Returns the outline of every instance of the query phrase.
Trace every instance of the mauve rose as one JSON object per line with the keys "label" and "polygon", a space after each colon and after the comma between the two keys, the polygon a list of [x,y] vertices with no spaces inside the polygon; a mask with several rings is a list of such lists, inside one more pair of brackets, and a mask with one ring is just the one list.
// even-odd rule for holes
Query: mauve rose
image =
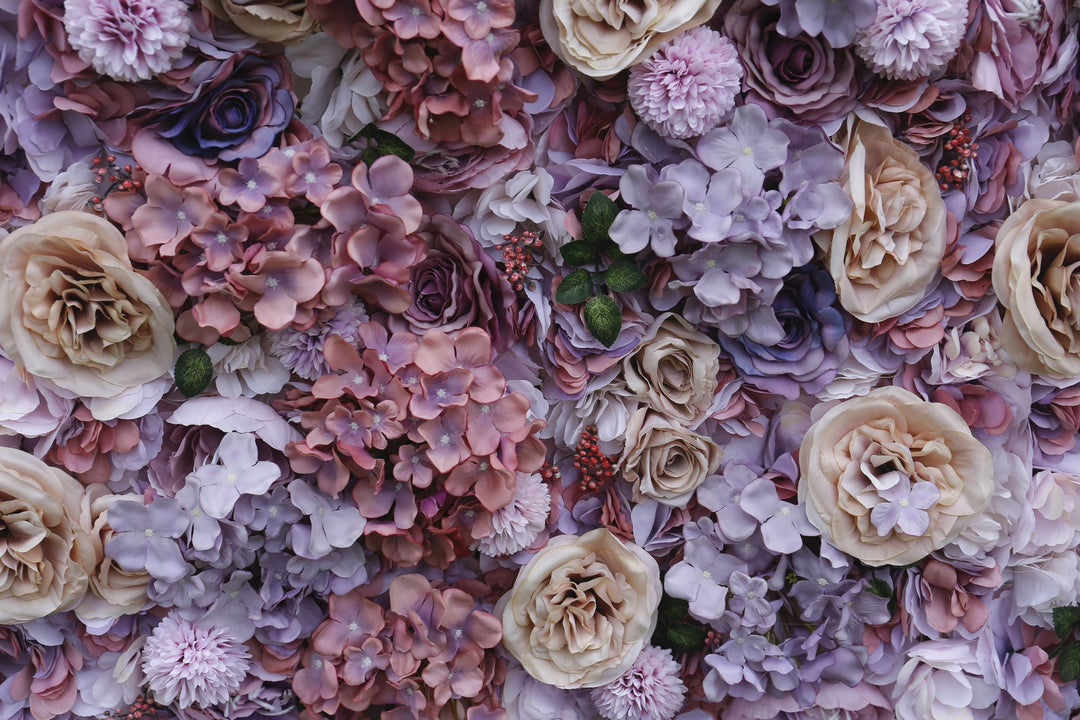
{"label": "mauve rose", "polygon": [[314,30],[315,22],[305,9],[305,2],[292,0],[269,0],[262,2],[247,0],[204,0],[203,5],[218,17],[230,21],[246,33],[259,39],[285,43],[297,42],[307,37]]}
{"label": "mauve rose", "polygon": [[151,121],[158,134],[167,139],[184,155],[228,161],[260,157],[270,150],[277,136],[287,126],[293,115],[295,99],[291,91],[291,77],[281,57],[273,59],[249,54],[241,59],[230,74],[206,87],[195,97]]}
{"label": "mauve rose", "polygon": [[1080,310],[1073,299],[1078,278],[1075,268],[1080,256],[1080,202],[1033,199],[1024,203],[1004,221],[997,235],[992,279],[995,293],[1005,310],[1001,334],[1002,344],[1016,362],[1026,370],[1058,380],[1080,378],[1080,352],[1076,349],[1080,343]]}
{"label": "mauve rose", "polygon": [[719,468],[723,453],[722,449],[708,438],[688,430],[660,414],[641,408],[629,418],[625,432],[625,444],[619,466],[624,478],[633,485],[635,502],[649,498],[667,506],[683,508],[689,503],[698,487]]}
{"label": "mauve rose", "polygon": [[502,597],[496,610],[503,622],[503,644],[531,676],[542,682],[566,689],[597,687],[611,682],[630,668],[655,629],[662,587],[657,562],[638,545],[624,544],[608,530],[600,527],[581,536],[564,535],[554,538],[521,569],[511,591]]}
{"label": "mauve rose", "polygon": [[853,108],[859,92],[855,60],[849,49],[833,49],[821,36],[810,37],[804,33],[786,38],[777,29],[781,8],[762,5],[758,0],[740,0],[724,15],[724,33],[736,42],[745,71],[743,85],[767,103],[804,121],[824,122],[842,117]]}
{"label": "mauve rose", "polygon": [[412,331],[421,334],[431,330],[450,332],[470,326],[485,328],[500,347],[514,338],[509,325],[514,298],[513,291],[495,265],[494,261],[473,238],[470,231],[445,214],[425,218],[417,234],[425,240],[429,248],[426,258],[410,268],[412,305],[401,315]]}
{"label": "mauve rose", "polygon": [[965,420],[945,404],[927,402],[899,387],[884,387],[832,407],[815,421],[804,438],[799,453],[801,476],[798,492],[799,502],[805,505],[808,518],[830,543],[870,566],[913,564],[952,541],[988,504],[994,489],[994,468],[990,451],[973,437]]}

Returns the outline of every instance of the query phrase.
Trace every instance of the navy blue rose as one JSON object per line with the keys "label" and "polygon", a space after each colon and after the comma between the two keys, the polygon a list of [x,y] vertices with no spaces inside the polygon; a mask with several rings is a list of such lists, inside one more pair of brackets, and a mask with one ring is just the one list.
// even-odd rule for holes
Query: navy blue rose
{"label": "navy blue rose", "polygon": [[157,131],[185,155],[227,161],[262,157],[273,145],[276,137],[289,123],[295,108],[295,99],[290,88],[290,77],[281,59],[248,55],[239,61],[232,72],[224,80],[206,87],[190,101],[170,112],[157,122]]}
{"label": "navy blue rose", "polygon": [[826,270],[805,265],[789,275],[772,305],[773,311],[785,334],[777,344],[769,346],[756,343],[745,334],[736,338],[720,335],[719,342],[734,364],[738,373],[750,384],[767,392],[794,399],[803,391],[812,395],[819,392],[836,377],[838,368],[849,352],[844,316],[837,306],[833,280]]}

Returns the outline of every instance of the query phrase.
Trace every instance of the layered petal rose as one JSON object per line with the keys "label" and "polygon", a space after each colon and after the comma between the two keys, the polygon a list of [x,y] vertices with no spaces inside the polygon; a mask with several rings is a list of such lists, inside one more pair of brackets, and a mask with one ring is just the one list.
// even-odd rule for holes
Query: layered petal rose
{"label": "layered petal rose", "polygon": [[706,23],[720,4],[720,0],[651,0],[641,3],[618,0],[606,3],[595,0],[542,0],[540,7],[540,23],[546,41],[566,63],[583,74],[599,79],[606,79],[645,59],[663,43],[685,31]]}
{"label": "layered petal rose", "polygon": [[286,43],[297,42],[306,38],[314,30],[315,22],[305,9],[305,3],[291,0],[270,0],[266,2],[251,2],[243,0],[208,0],[203,4],[217,17],[229,20],[246,33],[260,39]]}
{"label": "layered petal rose", "polygon": [[72,477],[25,452],[9,448],[0,448],[0,624],[19,624],[71,609],[85,596],[91,576],[101,558],[101,551],[91,541],[89,529],[79,521],[84,488]]}
{"label": "layered petal rose", "polygon": [[[70,397],[117,399],[170,372],[174,361],[173,315],[166,300],[151,282],[134,271],[128,257],[125,239],[111,223],[85,212],[65,211],[49,215],[12,233],[0,245],[0,294],[6,301],[6,311],[0,319],[0,350],[33,377],[45,379]],[[97,420],[113,419],[101,416],[101,405],[90,404]]]}
{"label": "layered petal rose", "polygon": [[600,528],[579,536],[565,535],[552,539],[520,572],[511,591],[500,601],[504,645],[536,680],[562,688],[591,688],[609,683],[630,668],[655,629],[662,586],[656,561],[638,546],[620,542],[608,529]]}
{"label": "layered petal rose", "polygon": [[625,433],[625,445],[620,467],[625,479],[633,484],[635,501],[649,498],[673,507],[685,507],[706,477],[718,469],[723,453],[721,448],[708,438],[688,430],[661,415],[643,408],[636,411],[629,421]]}
{"label": "layered petal rose", "polygon": [[1080,304],[1077,299],[1080,276],[1075,270],[1080,259],[1080,202],[1033,199],[1024,203],[1003,223],[997,234],[992,279],[995,293],[1006,310],[1001,331],[1001,343],[1018,364],[1029,371],[1057,379],[1080,378]]}
{"label": "layered petal rose", "polygon": [[809,428],[798,453],[801,472],[798,497],[810,520],[830,543],[870,566],[903,565],[916,562],[949,543],[987,506],[995,486],[991,452],[973,437],[964,419],[947,405],[923,401],[911,392],[895,387],[884,387],[832,407]]}
{"label": "layered petal rose", "polygon": [[841,305],[854,316],[866,322],[880,322],[903,314],[918,305],[942,265],[946,244],[946,211],[937,182],[912,149],[893,138],[888,129],[859,121],[851,127],[846,143],[846,160],[840,184],[854,204],[851,218],[831,231],[819,234],[817,240],[827,247],[829,269],[835,282]]}

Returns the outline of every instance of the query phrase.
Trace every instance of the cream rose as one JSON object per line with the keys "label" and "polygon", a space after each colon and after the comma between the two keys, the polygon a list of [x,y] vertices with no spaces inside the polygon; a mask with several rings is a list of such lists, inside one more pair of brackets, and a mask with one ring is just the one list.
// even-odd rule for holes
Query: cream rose
{"label": "cream rose", "polygon": [[246,33],[259,39],[284,43],[297,42],[307,37],[315,28],[315,21],[306,11],[304,2],[296,2],[289,0],[272,0],[265,2],[251,2],[243,0],[204,0],[203,3],[216,17],[230,21]]}
{"label": "cream rose", "polygon": [[801,477],[797,495],[810,520],[830,543],[870,566],[903,565],[915,562],[949,543],[987,506],[995,488],[991,452],[974,438],[962,417],[947,405],[923,401],[912,393],[896,387],[884,387],[832,407],[811,426],[802,443],[799,455]]}
{"label": "cream rose", "polygon": [[682,32],[706,23],[720,4],[720,0],[647,0],[640,2],[621,0],[606,2],[595,0],[541,0],[540,23],[546,41],[567,64],[585,75],[599,79],[606,79],[647,58],[659,45]]}
{"label": "cream rose", "polygon": [[554,538],[520,571],[511,591],[500,601],[504,644],[534,679],[562,688],[591,688],[609,683],[630,668],[654,631],[662,588],[657,562],[639,546],[621,543],[608,529],[599,528],[580,537],[565,535]]}
{"label": "cream rose", "polygon": [[992,278],[994,290],[1005,309],[1001,332],[1001,343],[1017,364],[1029,371],[1059,379],[1080,378],[1080,297],[1077,293],[1080,277],[1075,268],[1080,260],[1080,202],[1067,202],[1035,198],[1024,203],[1004,221],[997,234]]}
{"label": "cream rose", "polygon": [[88,586],[89,576],[101,559],[90,539],[88,529],[80,523],[80,508],[84,488],[72,477],[23,451],[0,446],[0,624],[18,624],[41,618],[52,613],[71,609],[83,598]]}
{"label": "cream rose", "polygon": [[[0,296],[5,300],[5,311],[0,317],[0,348],[15,364],[37,378],[42,378],[71,397],[116,399],[170,372],[174,360],[173,315],[166,301],[151,282],[134,271],[127,254],[126,240],[109,222],[85,212],[60,211],[13,232],[0,243]],[[96,407],[91,406],[99,420],[113,419],[100,416]]]}
{"label": "cream rose", "polygon": [[868,123],[856,122],[850,125],[846,142],[846,160],[840,183],[854,203],[850,219],[833,230],[819,233],[817,240],[827,248],[829,267],[842,306],[855,317],[866,322],[879,322],[899,316],[917,305],[940,268],[946,244],[946,211],[937,182],[912,149],[893,138],[888,129]]}
{"label": "cream rose", "polygon": [[89,577],[89,591],[75,609],[76,614],[86,625],[101,620],[107,620],[139,612],[147,602],[147,586],[150,580],[149,574],[144,570],[133,572],[125,571],[104,553],[104,547],[114,534],[107,518],[109,507],[118,500],[137,500],[141,505],[141,496],[109,494],[106,486],[97,484],[87,488],[82,503],[79,525],[89,529],[89,535],[98,563]]}
{"label": "cream rose", "polygon": [[651,498],[663,504],[675,507],[685,507],[708,475],[716,471],[722,459],[722,449],[710,439],[685,429],[659,414],[643,408],[632,414],[626,429],[624,450],[619,467],[625,479],[634,485],[634,501]]}
{"label": "cream rose", "polygon": [[718,385],[720,346],[681,318],[669,313],[657,318],[634,352],[623,359],[623,371],[627,389],[655,410],[682,424],[691,425],[698,423],[706,415]]}

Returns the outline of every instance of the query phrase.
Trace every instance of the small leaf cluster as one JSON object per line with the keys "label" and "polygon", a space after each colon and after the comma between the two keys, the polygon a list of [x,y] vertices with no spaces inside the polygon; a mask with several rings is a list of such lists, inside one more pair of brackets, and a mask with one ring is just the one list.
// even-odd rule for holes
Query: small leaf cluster
{"label": "small leaf cluster", "polygon": [[349,138],[348,142],[352,143],[360,139],[366,140],[367,144],[361,155],[361,159],[365,164],[369,165],[381,156],[388,155],[395,155],[407,162],[411,161],[415,155],[415,150],[395,135],[389,132],[380,129],[373,123],[368,123],[358,132]]}
{"label": "small leaf cluster", "polygon": [[668,649],[677,654],[692,653],[702,650],[706,645],[707,632],[704,627],[689,617],[688,603],[684,600],[671,597],[665,594],[660,600],[657,626],[651,639],[652,645]]}
{"label": "small leaf cluster", "polygon": [[[610,238],[609,230],[618,212],[617,204],[598,190],[592,194],[582,214],[583,239],[572,241],[562,246],[560,250],[564,263],[576,268],[563,278],[555,293],[555,301],[565,304],[586,303],[583,312],[586,328],[606,347],[611,347],[622,328],[622,318],[618,303],[608,294],[600,294],[597,288],[606,288],[612,292],[632,292],[647,286],[648,279],[642,270],[627,258]],[[596,270],[588,270],[587,265],[593,266]],[[606,262],[607,267],[603,270],[599,269]]]}
{"label": "small leaf cluster", "polygon": [[1057,651],[1058,657],[1057,668],[1061,677],[1064,682],[1071,682],[1080,679],[1080,645],[1075,636],[1077,631],[1080,627],[1080,606],[1065,606],[1053,608],[1053,615],[1054,633],[1064,642]]}

